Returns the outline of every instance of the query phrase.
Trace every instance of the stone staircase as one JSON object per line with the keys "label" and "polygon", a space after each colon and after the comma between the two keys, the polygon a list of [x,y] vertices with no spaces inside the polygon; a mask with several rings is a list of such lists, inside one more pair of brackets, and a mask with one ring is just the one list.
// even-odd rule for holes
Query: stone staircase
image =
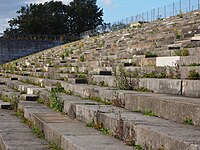
{"label": "stone staircase", "polygon": [[[87,38],[43,51],[5,64],[0,67],[0,94],[1,98],[0,105],[1,109],[6,109],[15,108],[20,115],[37,127],[39,131],[43,133],[46,140],[53,145],[65,150],[92,150],[96,149],[115,150],[143,149],[148,150],[200,150],[200,113],[200,76],[200,38],[199,34],[200,12],[194,11],[183,15],[183,17],[177,16],[144,24],[137,27],[130,27],[126,29],[109,33],[95,37]],[[7,149],[3,147],[4,139],[0,141],[1,149]]]}

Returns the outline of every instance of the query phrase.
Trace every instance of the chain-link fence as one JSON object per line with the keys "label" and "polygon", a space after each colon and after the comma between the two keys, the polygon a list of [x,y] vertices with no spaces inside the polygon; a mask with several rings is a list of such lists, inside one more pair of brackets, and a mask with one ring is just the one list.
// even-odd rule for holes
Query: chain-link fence
{"label": "chain-link fence", "polygon": [[139,23],[150,22],[159,19],[167,18],[172,16],[176,16],[176,15],[185,13],[200,9],[200,0],[179,0],[178,2],[174,2],[170,5],[165,5],[161,7],[154,8],[150,10],[148,10],[140,14],[127,18],[121,20],[113,23],[106,23],[100,26],[99,26],[95,29],[84,32],[80,34],[81,37],[88,36],[86,35],[92,36],[96,35],[113,31],[122,29],[126,28],[131,25],[129,24],[136,22],[134,23],[141,22]]}

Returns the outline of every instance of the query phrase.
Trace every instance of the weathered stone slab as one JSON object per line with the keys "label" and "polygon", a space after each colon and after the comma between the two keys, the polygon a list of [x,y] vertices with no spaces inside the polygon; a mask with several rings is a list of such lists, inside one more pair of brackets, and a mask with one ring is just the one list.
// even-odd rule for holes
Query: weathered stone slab
{"label": "weathered stone slab", "polygon": [[10,109],[11,107],[11,103],[9,102],[4,102],[0,100],[0,109]]}
{"label": "weathered stone slab", "polygon": [[33,133],[32,130],[27,127],[27,126],[20,122],[20,119],[13,115],[14,112],[4,110],[0,110],[0,149],[3,150],[25,150],[29,149],[34,150],[47,150],[46,146],[47,142],[46,141],[42,139],[38,139]]}
{"label": "weathered stone slab", "polygon": [[40,97],[38,95],[30,94],[22,94],[21,97],[23,100],[28,101],[38,101],[36,100]]}

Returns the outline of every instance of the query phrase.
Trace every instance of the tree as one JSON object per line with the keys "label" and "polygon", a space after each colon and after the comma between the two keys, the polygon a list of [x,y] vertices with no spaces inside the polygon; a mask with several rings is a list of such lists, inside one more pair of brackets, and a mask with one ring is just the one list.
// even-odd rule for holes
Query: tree
{"label": "tree", "polygon": [[73,0],[68,6],[59,1],[52,1],[42,4],[32,4],[24,6],[21,6],[20,10],[17,11],[18,16],[10,20],[9,23],[10,28],[6,29],[4,32],[6,36],[20,34],[24,34],[57,35],[78,35],[82,32],[92,29],[96,28],[97,26],[102,24],[103,20],[102,18],[103,14],[103,10],[98,7],[95,0]]}

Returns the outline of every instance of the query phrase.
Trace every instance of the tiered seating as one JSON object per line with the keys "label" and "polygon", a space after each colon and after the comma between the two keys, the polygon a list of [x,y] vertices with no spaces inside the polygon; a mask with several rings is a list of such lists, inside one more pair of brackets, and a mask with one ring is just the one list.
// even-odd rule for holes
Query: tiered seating
{"label": "tiered seating", "polygon": [[[65,149],[85,149],[89,150],[98,149],[131,149],[168,150],[175,149],[187,150],[200,149],[200,127],[199,129],[200,121],[199,113],[200,105],[200,58],[200,37],[199,32],[200,12],[195,11],[179,16],[169,18],[148,23],[99,36],[87,38],[43,51],[3,65],[1,67],[0,88],[2,89],[0,93],[1,99],[12,104],[16,104],[13,100],[13,95],[19,99],[18,107],[18,111],[23,112],[25,117],[29,120],[42,131],[44,131],[45,138],[49,141]],[[59,113],[51,110],[50,108],[63,112]],[[109,135],[109,136],[102,135],[100,131]],[[95,128],[97,131],[86,126]],[[37,102],[44,103],[39,105]]]}

